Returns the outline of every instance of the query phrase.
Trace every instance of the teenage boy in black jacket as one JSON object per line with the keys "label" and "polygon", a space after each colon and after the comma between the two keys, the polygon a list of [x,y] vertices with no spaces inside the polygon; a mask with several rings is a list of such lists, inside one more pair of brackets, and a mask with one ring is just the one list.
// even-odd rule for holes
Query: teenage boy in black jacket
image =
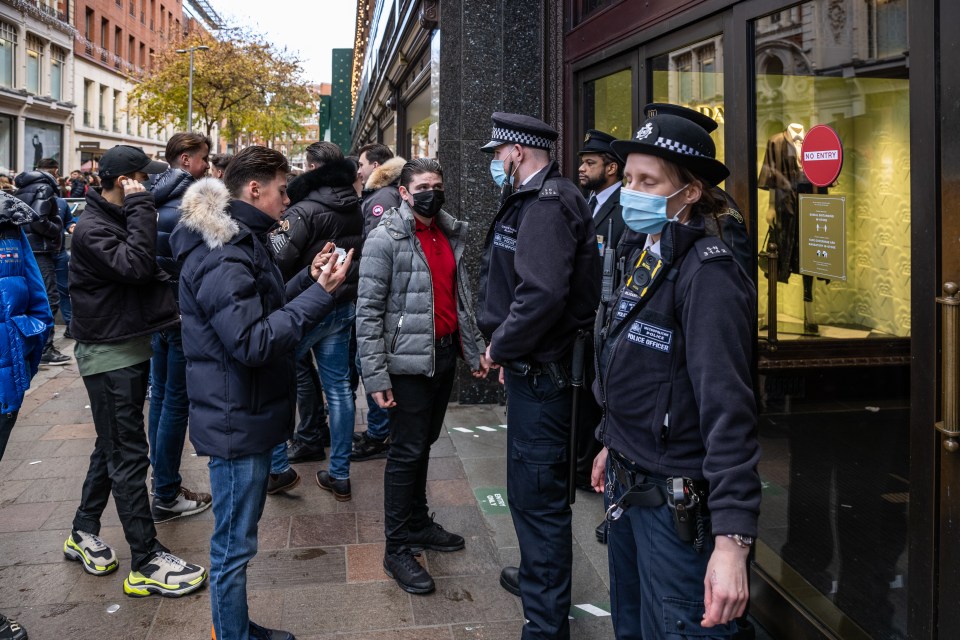
{"label": "teenage boy in black jacket", "polygon": [[174,556],[157,540],[146,482],[149,459],[143,412],[152,354],[151,334],[179,323],[176,305],[164,274],[156,264],[157,213],[152,195],[142,187],[148,173],[161,173],[167,165],[153,161],[139,148],[119,144],[101,158],[102,195],[90,190],[84,213],[75,227],[70,272],[73,313],[70,327],[76,340],[75,357],[90,399],[97,437],[72,530],[63,547],[66,558],[80,561],[88,574],[107,575],[119,567],[115,552],[99,538],[100,519],[111,492],[131,553],[131,571],[123,584],[124,593],[137,598],[150,595],[181,596],[201,588],[207,577],[205,569]]}

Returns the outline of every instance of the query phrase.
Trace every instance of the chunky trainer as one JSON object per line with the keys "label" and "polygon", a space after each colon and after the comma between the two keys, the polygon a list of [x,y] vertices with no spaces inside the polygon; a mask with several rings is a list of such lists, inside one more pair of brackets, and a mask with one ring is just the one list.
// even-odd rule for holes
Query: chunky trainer
{"label": "chunky trainer", "polygon": [[256,640],[296,640],[292,634],[286,631],[269,629],[256,624],[251,621],[249,624],[249,638]]}
{"label": "chunky trainer", "polygon": [[350,460],[354,462],[360,462],[375,459],[379,459],[387,457],[390,445],[386,439],[382,440],[378,440],[369,436],[367,430],[360,434],[359,438],[355,438],[350,456]]}
{"label": "chunky trainer", "polygon": [[107,575],[115,571],[119,565],[117,557],[112,548],[107,545],[96,535],[80,531],[74,531],[65,541],[63,549],[65,558],[81,562],[86,572],[98,576]]}
{"label": "chunky trainer", "polygon": [[435,591],[435,583],[429,573],[419,563],[415,558],[413,553],[409,547],[401,547],[399,551],[385,554],[383,565],[386,574],[395,580],[400,588],[409,593],[416,594],[426,594]]}
{"label": "chunky trainer", "polygon": [[463,537],[457,534],[446,531],[440,524],[434,521],[435,514],[430,515],[430,525],[420,530],[408,532],[407,543],[414,552],[427,549],[443,552],[451,552],[460,550],[465,547],[465,541]]}
{"label": "chunky trainer", "polygon": [[326,456],[323,446],[315,446],[295,440],[287,445],[287,458],[290,463],[317,462],[325,460]]}
{"label": "chunky trainer", "polygon": [[28,640],[28,635],[26,631],[17,621],[8,618],[0,613],[0,640]]}
{"label": "chunky trainer", "polygon": [[59,350],[52,346],[49,346],[43,350],[40,361],[40,365],[55,366],[61,366],[69,364],[72,360],[72,358],[61,353]]}
{"label": "chunky trainer", "polygon": [[179,597],[193,592],[202,587],[207,577],[207,572],[203,567],[188,563],[176,556],[167,552],[157,552],[151,560],[138,571],[131,571],[123,584],[123,590],[126,595],[133,597],[144,597],[155,594],[167,597]]}
{"label": "chunky trainer", "polygon": [[210,507],[212,503],[212,495],[205,493],[196,493],[181,487],[173,501],[166,502],[154,497],[152,504],[152,512],[154,523],[159,524],[182,517],[193,515],[202,512]]}
{"label": "chunky trainer", "polygon": [[298,473],[293,468],[289,468],[280,474],[269,474],[267,486],[267,494],[272,495],[289,491],[299,484],[301,479]]}
{"label": "chunky trainer", "polygon": [[350,479],[341,480],[332,478],[326,470],[319,470],[316,475],[318,485],[322,488],[333,493],[336,500],[341,502],[350,501],[352,497]]}

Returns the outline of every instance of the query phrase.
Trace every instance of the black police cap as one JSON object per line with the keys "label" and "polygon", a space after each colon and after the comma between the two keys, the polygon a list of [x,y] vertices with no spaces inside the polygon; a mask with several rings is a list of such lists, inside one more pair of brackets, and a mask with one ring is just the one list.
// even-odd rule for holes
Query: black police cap
{"label": "black police cap", "polygon": [[117,145],[106,152],[99,161],[98,173],[101,178],[114,178],[124,175],[128,175],[140,171],[149,174],[158,174],[163,172],[170,166],[163,162],[151,160],[141,148],[128,145]]}
{"label": "black police cap", "polygon": [[480,149],[485,152],[491,153],[498,147],[504,144],[519,144],[523,146],[546,149],[551,149],[559,134],[553,127],[539,119],[526,115],[501,112],[492,113],[493,129],[490,141]]}
{"label": "black police cap", "polygon": [[583,146],[577,155],[592,153],[604,153],[616,155],[610,145],[616,138],[611,135],[601,131],[593,129],[588,129],[584,138]]}
{"label": "black police cap", "polygon": [[659,114],[647,119],[632,140],[616,140],[611,145],[617,155],[626,160],[629,154],[634,153],[656,156],[672,162],[687,169],[713,186],[724,180],[730,173],[724,164],[715,159],[716,151],[713,141],[704,129],[688,119],[668,114]]}
{"label": "black police cap", "polygon": [[674,104],[666,103],[649,103],[644,108],[644,118],[647,119],[660,114],[671,115],[687,119],[698,125],[709,133],[713,132],[719,126],[717,122],[708,116],[696,110],[686,107]]}

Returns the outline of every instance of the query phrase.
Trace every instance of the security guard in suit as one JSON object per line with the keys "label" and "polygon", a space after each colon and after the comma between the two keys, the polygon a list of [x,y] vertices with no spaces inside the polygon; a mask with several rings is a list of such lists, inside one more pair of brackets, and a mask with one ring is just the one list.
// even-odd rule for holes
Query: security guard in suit
{"label": "security guard in suit", "polygon": [[500,364],[506,390],[508,431],[507,484],[510,508],[521,552],[520,569],[504,569],[518,583],[526,622],[521,637],[525,640],[567,640],[570,636],[568,617],[571,601],[572,539],[567,477],[573,393],[570,383],[571,354],[579,333],[592,328],[599,300],[600,263],[595,229],[589,207],[577,187],[562,175],[549,154],[558,132],[542,121],[526,115],[493,113],[493,133],[483,150],[492,154],[491,176],[504,189],[502,203],[486,237],[482,262],[477,324],[488,342],[487,363]]}

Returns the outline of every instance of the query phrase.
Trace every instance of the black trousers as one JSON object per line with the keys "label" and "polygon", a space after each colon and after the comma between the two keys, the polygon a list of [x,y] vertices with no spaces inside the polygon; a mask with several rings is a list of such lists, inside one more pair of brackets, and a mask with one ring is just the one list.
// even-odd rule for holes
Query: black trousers
{"label": "black trousers", "polygon": [[426,494],[426,484],[431,445],[438,439],[453,386],[456,369],[456,354],[453,345],[446,347],[436,347],[434,376],[412,375],[392,375],[391,380],[396,408],[391,410],[390,421],[391,442],[384,474],[384,521],[387,553],[394,553],[406,544],[409,531],[421,530],[430,523]]}
{"label": "black trousers", "polygon": [[97,436],[86,478],[83,484],[81,502],[73,522],[73,529],[99,535],[101,516],[112,492],[125,537],[131,550],[133,571],[139,570],[154,553],[167,550],[157,541],[146,482],[149,463],[147,438],[145,433],[143,410],[150,368],[150,361],[103,373],[82,377],[88,393]]}
{"label": "black trousers", "polygon": [[[36,253],[35,256],[45,287],[52,314],[55,318],[59,308],[60,297],[56,282],[56,254],[48,253]],[[52,346],[55,332],[50,330],[45,348]]]}
{"label": "black trousers", "polygon": [[8,413],[0,414],[0,459],[1,461],[10,435],[18,417],[18,410]]}

